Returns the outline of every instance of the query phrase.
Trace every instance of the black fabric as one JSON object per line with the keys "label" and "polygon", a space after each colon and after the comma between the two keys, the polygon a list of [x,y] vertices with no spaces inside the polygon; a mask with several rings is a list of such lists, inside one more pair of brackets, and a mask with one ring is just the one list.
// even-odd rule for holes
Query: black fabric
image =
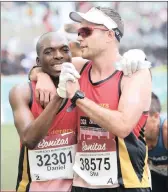
{"label": "black fabric", "polygon": [[91,71],[92,65],[89,70],[89,75],[88,73],[89,77],[89,80],[92,85],[96,85],[95,86],[100,84],[108,80],[114,76],[118,71],[119,70],[114,71],[111,75],[103,80],[93,83],[91,79]]}
{"label": "black fabric", "polygon": [[29,192],[31,181],[32,183],[30,172],[29,161],[28,154],[28,150],[26,147],[27,159],[27,172],[29,181],[26,187],[26,192]]}
{"label": "black fabric", "polygon": [[119,99],[120,99],[121,93],[121,81],[123,77],[124,73],[123,75],[123,71],[122,74],[121,74],[118,86],[119,95]]}
{"label": "black fabric", "polygon": [[86,67],[90,62],[91,61],[87,61],[82,68],[80,72],[80,76],[81,75]]}
{"label": "black fabric", "polygon": [[168,190],[168,176],[163,176],[153,171],[151,171],[152,188],[152,192],[167,192]]}
{"label": "black fabric", "polygon": [[123,186],[124,186],[122,175],[121,170],[120,161],[119,152],[119,148],[118,137],[115,137],[116,145],[117,159],[118,175],[118,183]]}
{"label": "black fabric", "polygon": [[22,147],[20,151],[19,163],[18,170],[18,175],[16,187],[16,191],[17,191],[20,183],[22,180],[23,168],[24,154],[25,148],[22,144]]}
{"label": "black fabric", "polygon": [[115,36],[118,41],[120,42],[121,39],[123,35],[119,29],[117,28],[116,28],[111,29],[115,32]]}
{"label": "black fabric", "polygon": [[146,146],[141,140],[137,139],[133,133],[130,133],[125,139],[124,137],[125,144],[127,148],[128,153],[131,161],[131,163],[140,181],[142,180],[145,162],[146,152]]}
{"label": "black fabric", "polygon": [[[151,189],[149,188],[125,188],[121,187],[115,188],[111,188],[93,189],[78,187],[73,186],[71,192],[151,192]],[[162,192],[167,192],[165,191],[159,191]]]}
{"label": "black fabric", "polygon": [[29,82],[29,85],[31,93],[29,104],[29,108],[31,109],[33,101],[33,90],[31,82]]}

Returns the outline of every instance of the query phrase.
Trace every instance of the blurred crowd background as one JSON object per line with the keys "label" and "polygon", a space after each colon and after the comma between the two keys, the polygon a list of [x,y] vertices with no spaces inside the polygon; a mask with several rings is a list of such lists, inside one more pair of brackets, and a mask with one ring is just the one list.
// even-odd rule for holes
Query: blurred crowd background
{"label": "blurred crowd background", "polygon": [[76,37],[76,30],[77,24],[73,24],[69,17],[69,12],[75,10],[83,12],[88,11],[93,6],[109,6],[118,10],[124,21],[125,27],[125,32],[124,37],[121,42],[121,53],[131,48],[141,48],[143,49],[154,66],[166,65],[167,61],[167,2],[2,2],[1,7],[1,26],[2,24],[1,41],[2,47],[1,54],[1,75],[23,74],[27,74],[31,66],[35,65],[35,59],[36,55],[35,50],[35,45],[37,40],[40,35],[48,31],[62,30],[67,33],[68,38],[73,41]]}
{"label": "blurred crowd background", "polygon": [[[9,90],[13,84],[19,83],[21,79],[23,81],[28,79],[20,76],[27,75],[31,67],[37,63],[35,63],[36,55],[35,48],[38,37],[47,32],[59,30],[66,35],[70,41],[75,41],[77,37],[77,32],[78,24],[71,21],[69,17],[69,12],[74,10],[82,12],[86,12],[93,6],[108,6],[117,10],[120,14],[124,22],[125,27],[124,32],[124,36],[121,41],[120,51],[122,55],[126,51],[133,48],[138,48],[144,50],[147,56],[147,59],[152,62],[153,69],[157,72],[153,81],[154,90],[160,97],[165,112],[167,108],[167,98],[166,100],[167,90],[166,82],[167,74],[162,71],[167,69],[167,2],[26,2],[22,2],[1,2],[1,76],[3,76],[2,89],[4,88],[4,93],[2,96],[2,100],[4,104],[2,104],[1,111],[2,122],[12,121],[12,115],[8,101],[8,94]],[[8,113],[8,118],[4,115]],[[14,77],[10,75],[15,75]]]}
{"label": "blurred crowd background", "polygon": [[30,69],[35,63],[36,56],[35,47],[38,37],[47,32],[59,30],[66,35],[70,41],[75,41],[77,37],[77,33],[78,24],[72,22],[69,18],[69,12],[76,10],[82,12],[86,12],[93,6],[109,6],[117,10],[120,14],[124,21],[125,29],[124,36],[121,41],[121,46],[120,48],[121,54],[130,49],[137,48],[144,50],[147,56],[147,59],[152,62],[153,90],[160,98],[162,106],[162,113],[167,114],[167,2],[26,2],[1,2],[1,125],[1,149],[1,163],[2,167],[1,188],[3,190],[14,190],[15,188],[17,171],[19,148],[19,138],[16,129],[14,128],[12,111],[8,99],[9,91],[15,84],[28,81],[27,75]]}

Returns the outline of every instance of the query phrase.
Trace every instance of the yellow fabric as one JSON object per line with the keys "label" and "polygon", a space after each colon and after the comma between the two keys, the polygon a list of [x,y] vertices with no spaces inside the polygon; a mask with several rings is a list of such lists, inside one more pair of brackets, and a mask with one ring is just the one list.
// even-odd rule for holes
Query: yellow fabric
{"label": "yellow fabric", "polygon": [[130,159],[129,154],[126,147],[124,140],[120,138],[118,138],[119,149],[119,153],[120,163],[122,177],[123,183],[126,189],[127,188],[146,188],[150,187],[149,180],[148,181],[147,162],[147,156],[146,154],[144,170],[143,175],[142,181],[141,182],[135,172]]}
{"label": "yellow fabric", "polygon": [[17,192],[25,192],[26,190],[27,184],[28,186],[29,180],[27,170],[27,148],[25,147],[24,153],[23,166],[22,179],[19,184]]}

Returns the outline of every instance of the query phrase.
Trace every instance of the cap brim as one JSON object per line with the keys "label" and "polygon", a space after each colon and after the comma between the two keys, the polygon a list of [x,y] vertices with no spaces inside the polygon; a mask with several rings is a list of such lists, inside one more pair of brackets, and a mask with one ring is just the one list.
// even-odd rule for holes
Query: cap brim
{"label": "cap brim", "polygon": [[85,18],[85,14],[77,12],[70,12],[69,16],[73,21],[81,23],[82,21],[83,20],[87,20]]}

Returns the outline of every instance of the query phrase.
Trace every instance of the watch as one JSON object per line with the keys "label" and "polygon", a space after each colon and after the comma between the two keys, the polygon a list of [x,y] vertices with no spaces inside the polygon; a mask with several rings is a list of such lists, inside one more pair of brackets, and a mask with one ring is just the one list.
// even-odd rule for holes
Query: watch
{"label": "watch", "polygon": [[70,107],[68,107],[67,112],[71,112],[73,109],[74,108],[76,107],[76,103],[77,99],[84,99],[85,95],[82,91],[78,90],[74,93],[76,94],[72,97],[71,101],[72,105],[71,103]]}

